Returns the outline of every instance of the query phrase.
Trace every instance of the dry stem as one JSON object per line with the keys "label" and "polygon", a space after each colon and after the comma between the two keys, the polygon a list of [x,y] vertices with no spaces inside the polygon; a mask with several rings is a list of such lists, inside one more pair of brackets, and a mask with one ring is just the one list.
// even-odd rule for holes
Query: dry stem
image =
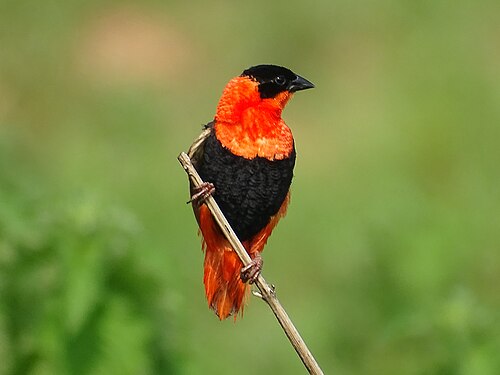
{"label": "dry stem", "polygon": [[[270,307],[300,358],[310,374],[318,375],[323,373],[315,359],[284,309],[277,298],[273,287],[269,286],[261,274],[260,274],[255,283],[260,291],[259,295]],[[223,233],[239,257],[244,266],[248,265],[251,261],[251,259],[220,209],[213,197],[209,195],[205,202]],[[200,186],[203,182],[201,178],[192,164],[190,157],[183,152],[179,155],[178,159],[195,187]],[[207,135],[206,130],[191,147],[189,151],[190,156],[196,150]]]}

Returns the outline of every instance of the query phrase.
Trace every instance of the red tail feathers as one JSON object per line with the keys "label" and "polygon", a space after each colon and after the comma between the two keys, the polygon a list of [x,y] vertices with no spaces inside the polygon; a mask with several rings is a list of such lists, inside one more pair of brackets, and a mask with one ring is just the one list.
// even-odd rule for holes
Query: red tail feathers
{"label": "red tail feathers", "polygon": [[[209,305],[221,320],[233,314],[236,320],[238,312],[243,311],[244,303],[250,287],[241,281],[240,275],[242,263],[218,227],[206,205],[202,205],[196,213],[200,228],[204,239],[203,248],[205,252],[204,271],[204,281],[206,296]],[[250,240],[242,242],[245,248],[252,258],[256,254],[261,252],[279,219],[285,215],[291,194],[288,194],[277,214],[272,217],[266,226]]]}
{"label": "red tail feathers", "polygon": [[206,245],[205,250],[204,279],[205,290],[208,303],[211,309],[215,311],[218,317],[222,320],[233,314],[236,320],[238,311],[243,311],[245,297],[249,289],[248,285],[243,283],[240,278],[240,272],[242,264],[237,255],[231,248],[228,243],[228,248],[220,249],[213,249]]}
{"label": "red tail feathers", "polygon": [[201,206],[199,215],[200,226],[204,239],[205,260],[204,263],[204,281],[206,296],[210,308],[214,310],[221,321],[231,315],[237,316],[237,313],[242,310],[245,298],[249,290],[249,286],[241,281],[240,276],[240,272],[243,265],[229,243],[224,237],[217,226],[206,206]]}

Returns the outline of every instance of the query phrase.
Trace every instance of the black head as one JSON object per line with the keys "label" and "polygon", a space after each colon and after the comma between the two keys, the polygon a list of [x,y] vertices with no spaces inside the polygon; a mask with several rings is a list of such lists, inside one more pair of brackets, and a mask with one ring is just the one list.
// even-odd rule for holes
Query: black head
{"label": "black head", "polygon": [[240,76],[247,76],[253,79],[259,83],[258,88],[261,98],[272,98],[281,92],[287,91],[294,92],[310,88],[314,88],[314,84],[302,77],[294,73],[290,70],[284,67],[273,65],[258,65],[245,70]]}

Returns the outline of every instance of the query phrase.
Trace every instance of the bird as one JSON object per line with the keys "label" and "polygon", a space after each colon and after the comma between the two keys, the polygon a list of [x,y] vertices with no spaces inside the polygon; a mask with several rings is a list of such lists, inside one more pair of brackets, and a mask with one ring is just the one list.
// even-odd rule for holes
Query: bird
{"label": "bird", "polygon": [[[260,274],[263,264],[261,253],[270,235],[280,219],[285,216],[290,199],[290,190],[296,158],[295,141],[291,131],[282,118],[282,111],[295,92],[316,87],[313,83],[282,66],[264,64],[250,67],[229,81],[224,88],[216,109],[214,119],[205,126],[205,134],[191,155],[193,165],[199,173],[204,182],[199,188],[190,187],[192,205],[202,238],[202,248],[204,252],[204,284],[206,298],[209,306],[221,321],[231,316],[237,317],[243,310],[250,286]],[[204,201],[209,195],[213,196],[252,260],[245,268],[216,223]]]}

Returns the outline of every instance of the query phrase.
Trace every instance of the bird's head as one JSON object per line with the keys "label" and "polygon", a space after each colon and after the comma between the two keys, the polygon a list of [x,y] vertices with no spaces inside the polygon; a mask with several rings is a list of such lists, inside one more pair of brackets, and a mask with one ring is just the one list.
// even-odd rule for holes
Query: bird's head
{"label": "bird's head", "polygon": [[245,70],[241,75],[241,77],[247,77],[256,82],[260,98],[265,99],[275,98],[278,95],[285,92],[290,93],[305,89],[314,88],[314,84],[284,67],[273,65],[258,65]]}
{"label": "bird's head", "polygon": [[281,112],[288,101],[296,91],[314,88],[314,84],[288,69],[284,67],[273,65],[257,65],[243,71],[241,75],[230,80],[226,86],[220,99],[215,118],[219,121],[236,122],[240,121],[241,117],[246,110],[251,108],[255,110],[267,111],[274,114],[281,116]]}

